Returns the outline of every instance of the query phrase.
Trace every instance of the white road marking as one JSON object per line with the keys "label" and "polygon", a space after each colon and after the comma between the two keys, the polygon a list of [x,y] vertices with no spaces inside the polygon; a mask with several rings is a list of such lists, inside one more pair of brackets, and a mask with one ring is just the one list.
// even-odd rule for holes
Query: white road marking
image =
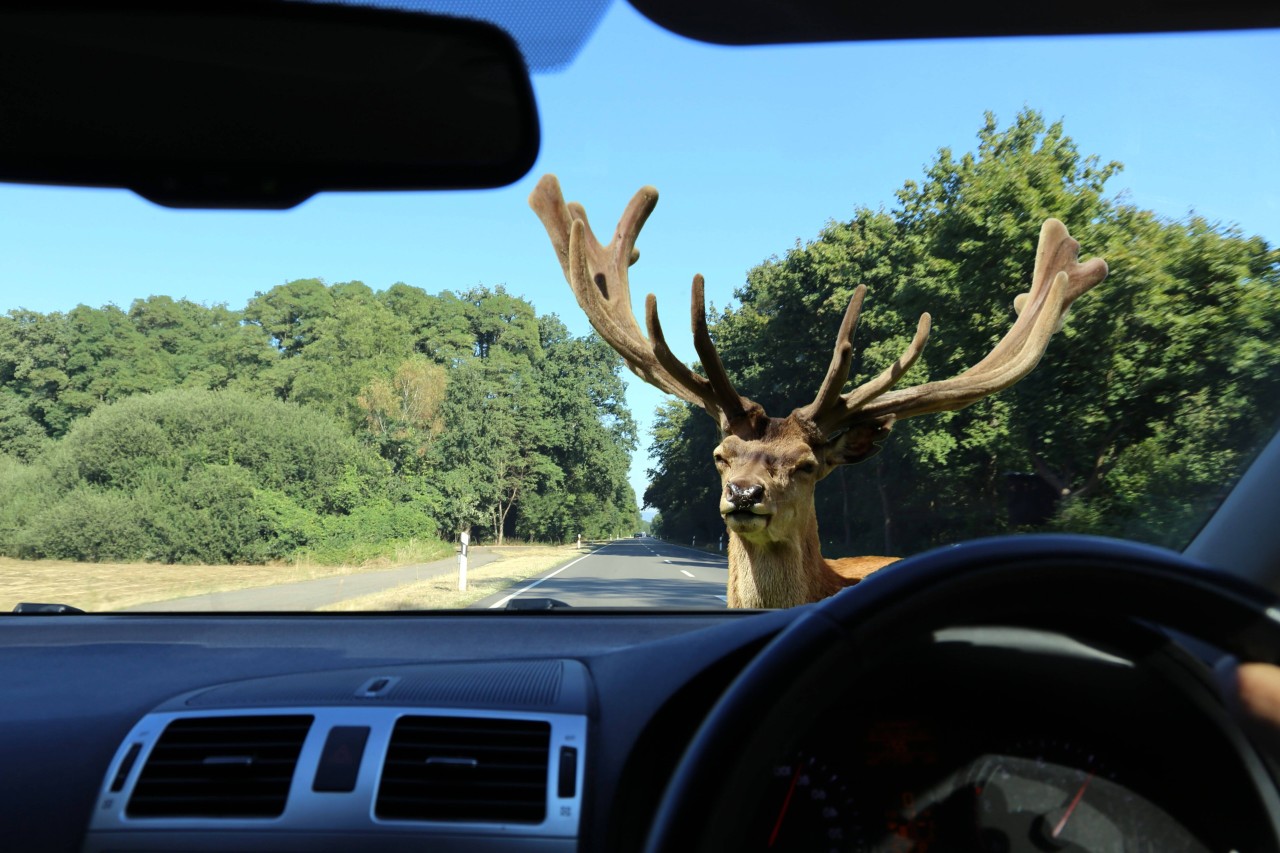
{"label": "white road marking", "polygon": [[727,605],[727,596],[725,595],[716,595],[715,597],[719,598],[721,600],[726,602]]}
{"label": "white road marking", "polygon": [[489,607],[488,609],[496,609],[504,606],[508,601],[550,579],[579,562],[589,557],[606,549],[608,545],[601,547],[600,551],[587,554],[563,566],[551,573],[543,577],[538,579],[517,591],[505,597]]}
{"label": "white road marking", "polygon": [[686,570],[681,569],[683,570],[680,570],[683,574],[690,578],[694,578],[695,576],[691,573]]}

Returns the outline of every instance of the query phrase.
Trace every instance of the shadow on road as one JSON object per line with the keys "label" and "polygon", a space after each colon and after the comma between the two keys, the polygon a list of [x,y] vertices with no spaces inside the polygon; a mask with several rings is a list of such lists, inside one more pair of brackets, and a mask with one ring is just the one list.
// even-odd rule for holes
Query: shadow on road
{"label": "shadow on road", "polygon": [[679,557],[677,558],[665,558],[670,565],[677,566],[687,566],[704,569],[727,571],[727,562],[722,559],[718,560],[714,559],[699,559],[695,557]]}
{"label": "shadow on road", "polygon": [[725,584],[687,579],[655,579],[651,578],[621,579],[578,577],[557,582],[551,580],[529,593],[534,596],[545,596],[561,600],[575,607],[686,607],[721,609],[727,606],[721,598],[725,593]]}
{"label": "shadow on road", "polygon": [[[629,543],[628,539],[615,542],[609,554],[614,557],[634,557],[650,559],[655,555],[672,563],[713,567],[727,565],[727,555],[700,551],[681,546],[674,546],[667,543],[656,543],[657,547],[650,546],[642,549],[624,547]],[[634,540],[634,544],[640,545],[642,540]]]}

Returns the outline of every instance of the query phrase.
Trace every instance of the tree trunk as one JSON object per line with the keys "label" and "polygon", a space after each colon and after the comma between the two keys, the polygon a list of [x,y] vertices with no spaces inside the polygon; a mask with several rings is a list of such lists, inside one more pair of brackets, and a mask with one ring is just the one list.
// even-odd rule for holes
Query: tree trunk
{"label": "tree trunk", "polygon": [[494,541],[499,545],[503,544],[502,535],[502,517],[500,513],[501,503],[497,502],[491,508],[491,525],[493,529],[493,533]]}
{"label": "tree trunk", "polygon": [[887,489],[883,477],[883,463],[876,462],[876,484],[880,499],[883,519],[884,555],[894,555],[892,511]]}
{"label": "tree trunk", "polygon": [[851,517],[848,484],[846,477],[846,466],[841,465],[838,469],[841,499],[843,536],[843,544],[847,550],[852,544],[852,534]]}

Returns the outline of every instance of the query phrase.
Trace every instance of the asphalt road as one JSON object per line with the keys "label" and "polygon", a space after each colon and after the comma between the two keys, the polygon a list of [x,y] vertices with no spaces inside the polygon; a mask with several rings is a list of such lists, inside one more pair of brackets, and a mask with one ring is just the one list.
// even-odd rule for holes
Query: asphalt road
{"label": "asphalt road", "polygon": [[648,538],[615,541],[536,579],[522,583],[515,591],[479,601],[473,607],[504,608],[511,599],[551,598],[576,607],[669,607],[720,608],[726,607],[727,560],[721,555],[714,555]]}
{"label": "asphalt road", "polygon": [[[322,606],[443,574],[458,573],[457,557],[448,557],[438,561],[350,575],[335,576],[272,586],[222,592],[138,605],[121,609],[126,612],[251,612],[310,611]],[[494,560],[495,556],[483,548],[472,548],[467,562],[470,568],[476,568]]]}

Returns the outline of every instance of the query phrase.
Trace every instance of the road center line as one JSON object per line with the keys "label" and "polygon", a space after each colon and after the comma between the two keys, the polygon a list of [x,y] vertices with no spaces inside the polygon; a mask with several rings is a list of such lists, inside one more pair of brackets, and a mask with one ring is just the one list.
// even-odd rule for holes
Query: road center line
{"label": "road center line", "polygon": [[680,571],[685,575],[690,578],[694,578],[695,576],[690,572],[686,570],[681,569]]}
{"label": "road center line", "polygon": [[508,601],[550,579],[579,562],[604,550],[610,546],[606,545],[597,551],[585,555],[536,580],[513,593],[501,599],[493,605],[490,605],[488,609],[496,609],[504,606]]}

